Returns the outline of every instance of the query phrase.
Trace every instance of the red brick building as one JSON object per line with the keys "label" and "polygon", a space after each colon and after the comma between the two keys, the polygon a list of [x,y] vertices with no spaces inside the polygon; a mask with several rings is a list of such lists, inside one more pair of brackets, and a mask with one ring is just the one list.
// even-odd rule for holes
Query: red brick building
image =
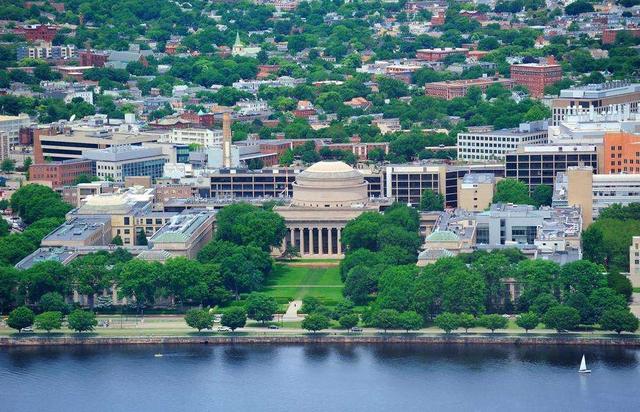
{"label": "red brick building", "polygon": [[447,57],[451,55],[461,54],[467,57],[469,53],[469,49],[465,48],[435,48],[433,49],[418,49],[416,52],[416,59],[420,60],[429,61],[442,61]]}
{"label": "red brick building", "polygon": [[621,32],[625,32],[629,33],[632,37],[640,37],[640,28],[629,28],[627,29],[604,29],[602,35],[602,44],[613,44],[616,40],[617,35]]}
{"label": "red brick building", "polygon": [[43,41],[49,43],[51,43],[55,37],[58,31],[58,27],[53,25],[33,24],[35,25],[25,25],[14,29],[14,34],[21,36],[25,36],[26,40],[34,42],[39,41]]}
{"label": "red brick building", "polygon": [[80,63],[81,66],[85,66],[104,67],[104,66],[108,59],[108,54],[94,51],[90,50],[86,50],[79,53]]}
{"label": "red brick building", "polygon": [[268,77],[272,74],[277,74],[278,70],[279,72],[280,66],[278,65],[259,65],[258,68],[259,71],[256,77],[258,80],[263,79]]}
{"label": "red brick building", "polygon": [[532,97],[539,98],[544,96],[544,88],[548,85],[554,84],[562,79],[562,69],[560,65],[553,63],[548,64],[529,63],[525,64],[518,64],[512,65],[510,69],[511,75],[511,79],[517,84],[527,87]]}
{"label": "red brick building", "polygon": [[44,163],[37,163],[30,166],[29,171],[29,181],[51,182],[52,187],[59,187],[73,184],[76,177],[83,175],[92,175],[92,160],[74,159],[72,160]]}
{"label": "red brick building", "polygon": [[510,79],[495,77],[486,77],[477,79],[448,81],[429,83],[425,84],[425,94],[429,96],[438,97],[448,100],[458,97],[465,97],[470,87],[475,86],[479,87],[484,93],[488,87],[493,84],[500,84],[509,90],[513,88],[513,81]]}

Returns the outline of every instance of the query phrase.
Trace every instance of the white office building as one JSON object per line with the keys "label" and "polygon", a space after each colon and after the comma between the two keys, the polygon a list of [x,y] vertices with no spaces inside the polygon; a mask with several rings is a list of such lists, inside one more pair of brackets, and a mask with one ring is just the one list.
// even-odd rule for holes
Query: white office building
{"label": "white office building", "polygon": [[222,143],[223,134],[221,130],[199,129],[173,129],[169,135],[163,137],[160,141],[164,143],[183,144],[189,145],[190,144],[196,144],[202,147],[211,147],[223,144]]}
{"label": "white office building", "polygon": [[542,144],[548,143],[548,126],[546,121],[536,121],[538,122],[523,123],[517,128],[478,132],[471,132],[459,133],[457,137],[458,160],[479,162],[486,161],[504,160],[506,155],[514,152],[523,145]]}
{"label": "white office building", "polygon": [[0,133],[5,133],[7,136],[8,142],[11,146],[19,144],[19,132],[22,127],[27,127],[31,124],[31,120],[27,114],[21,114],[18,116],[10,116],[0,115]]}

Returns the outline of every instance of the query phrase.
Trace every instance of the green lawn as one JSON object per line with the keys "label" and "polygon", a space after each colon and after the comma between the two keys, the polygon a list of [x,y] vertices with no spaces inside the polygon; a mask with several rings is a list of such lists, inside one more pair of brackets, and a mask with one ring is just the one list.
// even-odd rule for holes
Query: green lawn
{"label": "green lawn", "polygon": [[301,299],[307,296],[312,296],[317,297],[324,301],[327,305],[335,304],[338,300],[342,299],[342,293],[343,285],[341,281],[338,267],[324,267],[290,266],[278,263],[275,267],[274,271],[267,283],[263,292],[269,295],[277,298],[279,303],[284,303],[296,299]]}

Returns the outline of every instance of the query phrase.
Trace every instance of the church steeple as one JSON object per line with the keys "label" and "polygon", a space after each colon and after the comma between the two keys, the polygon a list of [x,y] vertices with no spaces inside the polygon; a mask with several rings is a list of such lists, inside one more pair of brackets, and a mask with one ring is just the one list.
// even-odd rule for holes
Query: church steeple
{"label": "church steeple", "polygon": [[241,41],[239,36],[239,32],[236,33],[236,38],[234,43],[234,47],[242,47],[243,45],[242,41]]}

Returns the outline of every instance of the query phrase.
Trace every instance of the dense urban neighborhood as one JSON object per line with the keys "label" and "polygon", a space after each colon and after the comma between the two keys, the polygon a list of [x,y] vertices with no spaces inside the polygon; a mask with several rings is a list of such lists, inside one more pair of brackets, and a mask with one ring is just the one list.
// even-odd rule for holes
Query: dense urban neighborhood
{"label": "dense urban neighborhood", "polygon": [[601,1],[512,0],[256,1],[71,0],[59,2],[0,0],[0,335],[64,335],[83,332],[108,335],[181,335],[286,333],[399,334],[525,333],[610,336],[637,333],[640,313],[640,6],[639,0]]}

